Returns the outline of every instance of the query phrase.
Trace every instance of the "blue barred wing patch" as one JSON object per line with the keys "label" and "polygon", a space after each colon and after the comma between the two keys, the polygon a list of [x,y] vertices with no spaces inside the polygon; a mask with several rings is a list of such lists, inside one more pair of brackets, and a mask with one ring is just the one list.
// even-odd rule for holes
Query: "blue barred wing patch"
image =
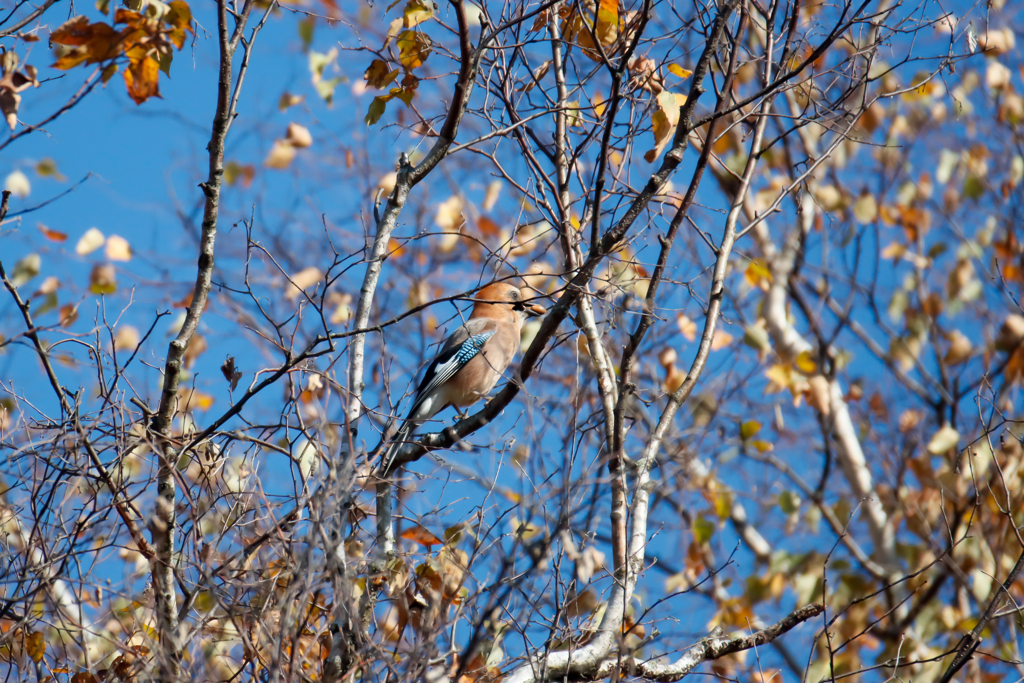
{"label": "blue barred wing patch", "polygon": [[456,361],[460,367],[467,363],[480,352],[484,345],[493,335],[495,331],[491,330],[480,334],[474,335],[466,339],[458,348],[455,357]]}
{"label": "blue barred wing patch", "polygon": [[424,397],[428,396],[436,389],[452,378],[457,372],[479,354],[488,340],[495,334],[494,329],[468,337],[459,345],[439,355],[428,368],[421,384],[417,391],[417,395],[410,413],[414,413]]}

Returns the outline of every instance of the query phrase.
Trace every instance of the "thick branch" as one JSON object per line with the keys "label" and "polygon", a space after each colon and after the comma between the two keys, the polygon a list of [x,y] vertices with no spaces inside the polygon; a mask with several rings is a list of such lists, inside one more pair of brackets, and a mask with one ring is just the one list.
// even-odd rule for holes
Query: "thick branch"
{"label": "thick branch", "polygon": [[747,636],[727,638],[717,637],[713,635],[700,641],[685,652],[683,656],[674,662],[666,662],[659,660],[650,660],[642,661],[631,658],[627,658],[621,661],[617,658],[604,660],[594,674],[591,680],[600,680],[609,676],[618,668],[628,672],[631,676],[650,681],[670,682],[679,681],[704,661],[714,660],[722,657],[768,644],[797,626],[823,613],[825,607],[817,602],[795,611],[774,624]]}
{"label": "thick branch", "polygon": [[[255,1],[247,0],[241,14],[235,14],[234,40],[229,35],[227,0],[218,0],[219,71],[217,90],[217,102],[208,145],[208,178],[200,186],[205,196],[205,201],[196,277],[191,303],[181,328],[169,345],[164,371],[162,392],[159,404],[150,425],[155,436],[160,462],[157,478],[157,504],[150,524],[155,552],[152,568],[158,630],[163,648],[161,677],[167,681],[177,680],[180,675],[177,608],[173,566],[176,488],[174,467],[178,456],[168,442],[171,423],[178,408],[177,396],[184,355],[195,334],[209,298],[212,279],[226,136],[236,113],[237,94],[248,67],[248,59],[242,60],[232,98],[232,69],[234,53]],[[271,1],[262,20],[254,29],[246,46],[246,58],[259,31],[277,2]]]}

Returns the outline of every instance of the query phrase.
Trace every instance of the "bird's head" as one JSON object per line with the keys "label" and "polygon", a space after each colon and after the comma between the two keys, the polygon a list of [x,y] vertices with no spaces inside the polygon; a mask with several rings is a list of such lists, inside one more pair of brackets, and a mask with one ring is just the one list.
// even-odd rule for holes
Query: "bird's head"
{"label": "bird's head", "polygon": [[528,317],[539,316],[546,313],[546,309],[541,305],[527,301],[523,291],[511,284],[504,282],[497,282],[486,286],[479,290],[475,296],[474,317],[484,316],[497,318],[512,313],[520,322]]}

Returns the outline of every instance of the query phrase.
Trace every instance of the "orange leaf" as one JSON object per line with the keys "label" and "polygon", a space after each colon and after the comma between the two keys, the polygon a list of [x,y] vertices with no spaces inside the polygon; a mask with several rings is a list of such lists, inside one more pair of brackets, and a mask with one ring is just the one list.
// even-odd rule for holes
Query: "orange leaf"
{"label": "orange leaf", "polygon": [[87,18],[80,15],[64,24],[50,35],[50,42],[75,47],[57,60],[53,67],[62,70],[67,70],[83,63],[92,64],[116,57],[120,54],[121,35],[109,25],[101,22],[89,24]]}
{"label": "orange leaf", "polygon": [[405,252],[405,250],[401,242],[400,242],[392,238],[389,241],[387,249],[387,254],[389,258],[397,258],[402,256]]}
{"label": "orange leaf", "polygon": [[48,240],[59,243],[67,240],[68,234],[54,230],[53,230],[41,223],[37,223],[37,228]]}
{"label": "orange leaf", "polygon": [[50,42],[64,45],[77,46],[82,46],[87,44],[91,40],[94,30],[94,24],[89,24],[88,18],[83,15],[79,15],[65,22],[50,34]]}
{"label": "orange leaf", "polygon": [[434,545],[441,545],[443,542],[423,527],[417,525],[403,532],[401,536],[403,539],[410,540],[429,548]]}
{"label": "orange leaf", "polygon": [[152,97],[160,97],[158,83],[160,67],[158,61],[148,56],[138,61],[132,61],[124,75],[128,93],[135,102],[140,105]]}
{"label": "orange leaf", "polygon": [[500,227],[491,219],[485,216],[481,216],[477,221],[477,225],[481,233],[486,236],[494,237],[499,235],[500,231]]}

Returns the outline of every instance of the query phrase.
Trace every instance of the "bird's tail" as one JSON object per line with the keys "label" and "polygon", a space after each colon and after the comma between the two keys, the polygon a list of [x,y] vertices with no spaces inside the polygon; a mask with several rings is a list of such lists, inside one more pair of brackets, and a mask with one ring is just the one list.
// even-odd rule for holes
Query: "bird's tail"
{"label": "bird's tail", "polygon": [[405,443],[417,425],[411,420],[406,419],[392,438],[383,452],[377,474],[382,479],[389,475],[390,471],[394,464],[395,457],[400,449]]}

